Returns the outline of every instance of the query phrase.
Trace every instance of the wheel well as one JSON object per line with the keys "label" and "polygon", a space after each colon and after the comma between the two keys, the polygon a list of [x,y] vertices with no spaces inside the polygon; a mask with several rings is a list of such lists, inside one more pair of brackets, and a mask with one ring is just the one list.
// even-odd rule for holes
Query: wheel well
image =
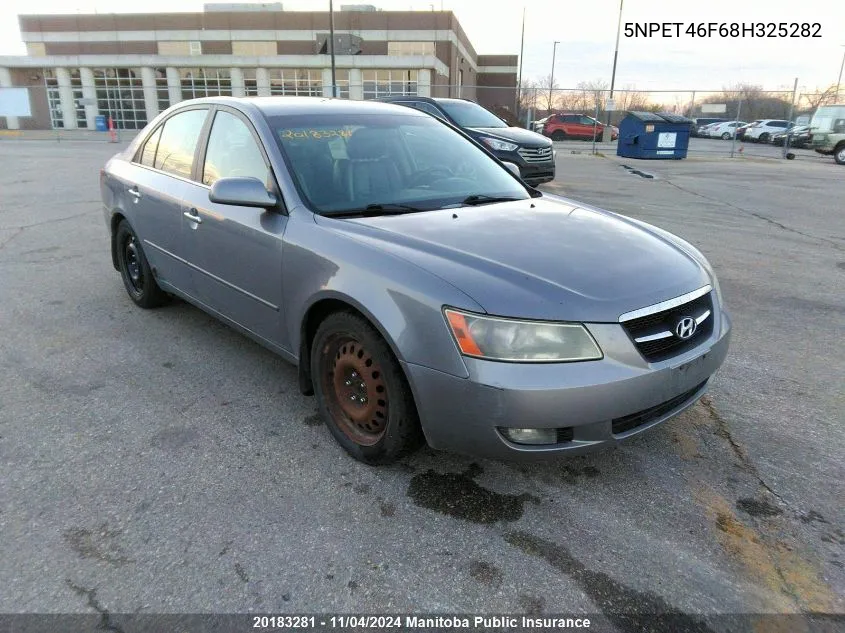
{"label": "wheel well", "polygon": [[313,389],[310,356],[313,339],[321,323],[330,315],[339,312],[352,312],[371,322],[369,318],[350,304],[338,299],[323,299],[312,305],[304,316],[301,326],[298,367],[300,392],[306,395],[313,395]]}
{"label": "wheel well", "polygon": [[126,218],[120,213],[118,212],[113,214],[110,222],[111,252],[112,262],[115,270],[119,270],[117,258],[116,247],[115,241],[117,228],[120,222]]}

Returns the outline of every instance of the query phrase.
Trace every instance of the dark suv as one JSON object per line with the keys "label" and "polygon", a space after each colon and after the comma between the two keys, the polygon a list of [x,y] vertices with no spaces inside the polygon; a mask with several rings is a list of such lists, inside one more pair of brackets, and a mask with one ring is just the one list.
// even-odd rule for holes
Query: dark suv
{"label": "dark suv", "polygon": [[462,99],[421,97],[417,96],[387,96],[377,100],[415,108],[446,121],[459,128],[482,145],[500,160],[518,166],[520,177],[528,184],[534,186],[551,181],[555,178],[555,157],[551,141],[544,136],[519,127],[511,127],[504,121],[475,102]]}

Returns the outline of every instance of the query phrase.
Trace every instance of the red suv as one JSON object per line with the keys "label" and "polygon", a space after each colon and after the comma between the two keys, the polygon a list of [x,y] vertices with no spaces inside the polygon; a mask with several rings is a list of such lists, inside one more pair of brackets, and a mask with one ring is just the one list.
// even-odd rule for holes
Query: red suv
{"label": "red suv", "polygon": [[[558,141],[569,139],[587,139],[592,140],[595,135],[596,140],[601,139],[605,125],[591,117],[581,114],[565,113],[567,114],[557,114],[549,116],[544,124],[542,133],[546,136]],[[612,141],[618,137],[618,129],[612,125]]]}

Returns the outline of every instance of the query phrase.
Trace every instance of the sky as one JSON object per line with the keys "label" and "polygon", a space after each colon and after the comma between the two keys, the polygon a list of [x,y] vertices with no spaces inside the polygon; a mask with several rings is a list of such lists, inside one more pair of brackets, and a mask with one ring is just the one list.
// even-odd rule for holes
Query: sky
{"label": "sky", "polygon": [[[796,77],[801,91],[810,92],[836,83],[845,48],[845,0],[709,0],[705,3],[674,0],[624,0],[616,80],[616,88],[634,88],[647,91],[716,90],[741,82],[757,84],[768,90],[791,89]],[[579,81],[610,80],[620,0],[438,0],[335,0],[334,5],[369,3],[385,10],[454,10],[478,54],[519,54],[523,8],[525,8],[525,45],[522,76],[527,79],[547,78],[551,70],[554,41],[558,41],[555,58],[555,82],[562,87],[574,87]],[[25,55],[18,27],[17,14],[56,13],[202,11],[203,0],[147,0],[143,3],[108,0],[5,0],[0,7],[0,55]],[[820,38],[729,38],[716,34],[706,37],[624,37],[624,24],[649,22],[693,24],[708,23],[804,22],[820,24]],[[285,10],[325,10],[328,0],[282,0]]]}

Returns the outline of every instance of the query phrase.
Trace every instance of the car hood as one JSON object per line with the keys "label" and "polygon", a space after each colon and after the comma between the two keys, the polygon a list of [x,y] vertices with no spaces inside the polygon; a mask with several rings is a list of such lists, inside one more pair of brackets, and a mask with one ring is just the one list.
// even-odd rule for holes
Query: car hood
{"label": "car hood", "polygon": [[497,137],[523,145],[542,146],[550,146],[551,142],[549,138],[532,131],[517,127],[508,127],[500,128],[467,128],[472,131]]}
{"label": "car hood", "polygon": [[535,198],[529,200],[391,216],[342,220],[318,217],[317,221],[411,262],[459,288],[491,314],[525,318],[595,322],[616,322],[621,314],[687,293],[711,282],[708,273],[694,257],[664,236],[609,212],[586,207],[564,199]]}

